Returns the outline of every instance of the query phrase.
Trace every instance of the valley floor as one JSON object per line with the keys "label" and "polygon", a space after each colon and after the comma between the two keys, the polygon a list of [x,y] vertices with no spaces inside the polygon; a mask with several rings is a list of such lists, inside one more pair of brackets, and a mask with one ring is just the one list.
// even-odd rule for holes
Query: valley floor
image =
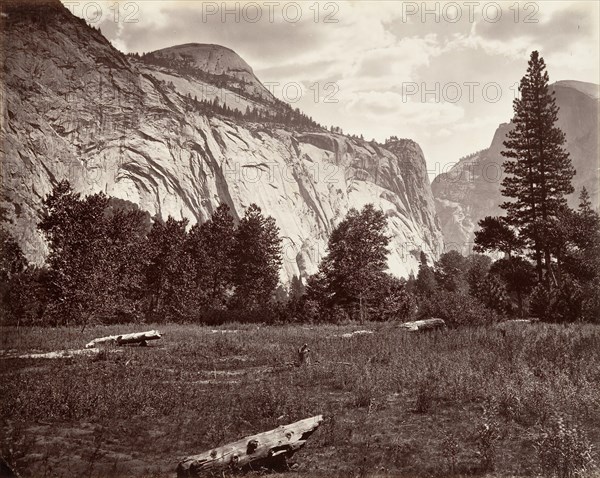
{"label": "valley floor", "polygon": [[[138,325],[79,328],[0,328],[0,425],[3,457],[22,476],[173,476],[178,462],[184,457],[309,416],[324,414],[325,421],[294,459],[299,467],[285,475],[304,477],[396,476],[551,476],[552,458],[567,450],[574,462],[586,453],[586,441],[600,449],[600,327],[588,326],[520,325],[502,332],[499,328],[468,328],[414,335],[390,323],[348,326],[300,326],[262,327],[239,325],[218,328],[190,325]],[[164,338],[145,347],[119,347],[99,353],[54,359],[18,357],[26,354],[83,348],[91,339],[111,334],[148,330],[158,328]],[[297,348],[306,343],[310,347],[311,364],[295,367]],[[373,334],[342,335],[361,329],[373,330]],[[557,425],[562,422],[568,433],[561,432]]]}

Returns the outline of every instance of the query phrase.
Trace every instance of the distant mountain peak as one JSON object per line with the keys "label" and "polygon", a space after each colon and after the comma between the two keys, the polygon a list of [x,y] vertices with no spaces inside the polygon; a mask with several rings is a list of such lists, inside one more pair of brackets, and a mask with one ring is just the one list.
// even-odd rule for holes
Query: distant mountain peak
{"label": "distant mountain peak", "polygon": [[213,76],[219,76],[223,75],[241,82],[241,87],[253,96],[261,97],[268,101],[272,101],[272,95],[256,76],[248,63],[232,49],[217,44],[197,43],[187,43],[150,52],[148,56],[171,62],[183,73],[188,72],[192,69]]}
{"label": "distant mountain peak", "polygon": [[[186,55],[193,58],[196,62],[213,62],[219,58],[210,55],[221,55],[223,60],[242,67],[248,71],[253,72],[252,68],[232,49],[218,44],[206,43],[185,43],[187,44],[176,45],[158,50],[152,53],[159,55],[170,55],[183,57]],[[226,62],[221,66],[226,67]]]}
{"label": "distant mountain peak", "polygon": [[561,80],[552,84],[551,86],[556,86],[569,88],[574,89],[592,98],[596,99],[600,99],[600,85],[593,83],[586,82],[574,80]]}

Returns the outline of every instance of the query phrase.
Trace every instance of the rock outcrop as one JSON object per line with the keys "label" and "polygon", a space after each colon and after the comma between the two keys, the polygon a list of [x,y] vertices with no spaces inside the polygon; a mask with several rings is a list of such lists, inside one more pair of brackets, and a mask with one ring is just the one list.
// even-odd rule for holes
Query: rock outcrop
{"label": "rock outcrop", "polygon": [[[2,203],[12,219],[11,228],[30,260],[40,263],[46,254],[45,245],[36,230],[42,201],[56,182],[66,177],[76,190],[85,194],[100,191],[133,202],[154,215],[190,218],[191,223],[206,220],[220,203],[226,202],[238,218],[250,203],[255,203],[276,220],[284,240],[283,281],[313,273],[325,252],[328,235],[350,208],[374,202],[387,214],[391,239],[390,271],[402,277],[417,269],[421,249],[436,259],[443,247],[423,155],[417,143],[404,139],[384,146],[320,130],[300,131],[287,127],[249,122],[216,115],[205,115],[189,108],[189,94],[160,75],[179,76],[182,85],[192,89],[198,85],[184,75],[152,67],[117,51],[99,32],[71,14],[57,1],[3,4],[2,21],[3,40],[2,123]],[[230,50],[211,45],[208,63],[195,56],[199,68],[212,68],[216,73],[223,64],[238,65],[239,78],[259,89],[261,83],[251,83],[251,69]],[[259,94],[245,98],[254,102]]]}
{"label": "rock outcrop", "polygon": [[[504,176],[502,150],[507,133],[512,129],[512,123],[506,123],[499,126],[489,148],[462,159],[447,172],[436,177],[432,184],[437,213],[442,230],[446,249],[455,249],[468,254],[473,246],[474,234],[478,221],[486,216],[504,215],[504,211],[498,206],[506,199],[501,196],[501,183]],[[560,81],[550,86],[556,93],[556,102],[560,109],[557,124],[566,135],[566,150],[569,151],[576,174],[573,180],[575,192],[568,197],[570,207],[576,207],[581,189],[585,186],[590,194],[594,204],[598,207],[599,194],[598,117],[599,113],[598,92],[598,85],[574,81]]]}

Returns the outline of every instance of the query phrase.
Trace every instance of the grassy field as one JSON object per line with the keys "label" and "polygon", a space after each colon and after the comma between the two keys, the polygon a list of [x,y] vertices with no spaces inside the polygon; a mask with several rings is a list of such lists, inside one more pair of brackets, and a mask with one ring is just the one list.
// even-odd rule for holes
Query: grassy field
{"label": "grassy field", "polygon": [[[23,476],[173,476],[179,459],[264,430],[322,413],[326,420],[295,458],[299,466],[290,476],[308,477],[397,476],[548,476],[566,465],[556,457],[564,457],[571,472],[589,463],[590,445],[600,445],[600,328],[591,326],[523,325],[502,333],[496,328],[469,328],[422,334],[407,333],[390,324],[368,324],[359,326],[265,327],[231,325],[217,329],[189,325],[94,327],[82,331],[74,328],[1,328],[0,385],[2,455]],[[165,336],[147,347],[123,347],[94,355],[59,359],[17,358],[21,354],[81,348],[90,340],[107,334],[146,330],[157,327]],[[311,349],[312,364],[300,367],[293,366],[296,349],[305,342]],[[341,334],[365,328],[375,333],[343,338]],[[597,476],[588,466],[587,476]]]}

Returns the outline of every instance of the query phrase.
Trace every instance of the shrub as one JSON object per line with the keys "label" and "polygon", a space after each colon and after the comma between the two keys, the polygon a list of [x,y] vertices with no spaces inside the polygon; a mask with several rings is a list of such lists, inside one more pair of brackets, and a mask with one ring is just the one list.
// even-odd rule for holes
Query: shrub
{"label": "shrub", "polygon": [[583,319],[583,309],[582,305],[585,298],[583,290],[580,284],[575,280],[567,275],[562,281],[561,285],[548,289],[542,284],[538,284],[532,292],[530,306],[531,313],[542,320],[552,322],[571,322]]}
{"label": "shrub", "polygon": [[471,296],[465,292],[451,292],[443,290],[439,290],[430,297],[423,300],[420,305],[418,313],[419,318],[426,318],[437,317],[442,318],[449,326],[468,325],[481,325],[495,322],[499,319],[496,312],[488,308],[476,298]]}
{"label": "shrub", "polygon": [[551,297],[551,295],[547,288],[542,283],[538,283],[535,287],[532,292],[530,298],[529,309],[530,315],[544,320],[550,315],[549,312]]}
{"label": "shrub", "polygon": [[442,452],[444,459],[446,463],[446,467],[448,474],[453,475],[456,473],[458,463],[458,459],[460,448],[458,437],[451,431],[447,431],[444,436],[442,443]]}
{"label": "shrub", "polygon": [[551,424],[548,430],[544,432],[536,444],[543,476],[562,478],[572,478],[588,476],[592,475],[593,470],[597,470],[593,455],[593,447],[585,434],[577,426],[567,424],[562,417],[558,417]]}
{"label": "shrub", "polygon": [[583,290],[582,319],[585,321],[600,323],[600,277],[597,278],[584,286]]}
{"label": "shrub", "polygon": [[484,279],[475,290],[473,295],[479,299],[489,308],[501,313],[510,313],[512,309],[510,299],[508,295],[506,286],[496,277],[492,275],[490,275]]}
{"label": "shrub", "polygon": [[483,471],[492,471],[495,469],[496,457],[496,443],[500,438],[499,424],[494,417],[492,412],[489,408],[484,408],[481,422],[479,423],[475,432],[475,438],[481,465]]}
{"label": "shrub", "polygon": [[415,412],[423,414],[428,412],[431,408],[434,402],[436,390],[436,384],[434,375],[430,373],[418,381],[416,389],[415,406]]}

